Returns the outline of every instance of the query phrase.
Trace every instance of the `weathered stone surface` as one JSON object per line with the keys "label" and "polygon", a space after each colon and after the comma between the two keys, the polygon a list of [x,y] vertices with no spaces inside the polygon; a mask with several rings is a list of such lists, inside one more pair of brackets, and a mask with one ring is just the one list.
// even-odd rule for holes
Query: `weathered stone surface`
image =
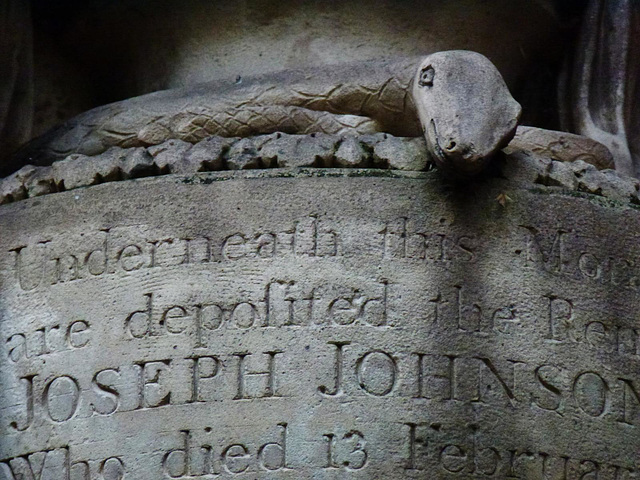
{"label": "weathered stone surface", "polygon": [[231,170],[237,170],[263,168],[270,165],[264,165],[262,158],[259,152],[262,146],[266,143],[271,140],[271,136],[261,136],[259,137],[242,138],[232,145],[229,150],[226,161],[227,168]]}
{"label": "weathered stone surface", "polygon": [[637,33],[640,26],[640,2],[631,1],[593,0],[587,3],[581,23],[581,30],[573,47],[575,51],[570,61],[566,62],[559,86],[559,96],[563,128],[584,135],[602,143],[613,154],[616,170],[628,176],[640,177],[640,119],[637,106],[640,66],[638,52],[640,37]]}
{"label": "weathered stone surface", "polygon": [[46,478],[169,479],[247,478],[282,479],[382,478],[576,480],[598,471],[598,478],[635,479],[640,473],[640,339],[637,326],[640,210],[602,191],[596,195],[544,185],[545,178],[569,178],[567,170],[554,177],[554,168],[574,167],[578,183],[607,185],[624,198],[636,184],[587,164],[552,162],[518,154],[526,174],[477,179],[472,186],[447,183],[439,172],[319,169],[232,171],[122,181],[20,201],[0,207],[0,433],[0,478],[19,478],[31,468]]}
{"label": "weathered stone surface", "polygon": [[309,167],[313,166],[324,167],[331,167],[338,139],[334,136],[325,134],[303,135],[290,135],[282,133],[278,133],[267,143],[262,146],[260,153],[264,162],[270,166],[289,167]]}
{"label": "weathered stone surface", "polygon": [[612,197],[616,196],[624,201],[630,201],[637,204],[638,202],[638,195],[640,188],[640,181],[635,178],[629,177],[615,170],[608,169],[601,172],[607,180],[607,186],[604,194]]}
{"label": "weathered stone surface", "polygon": [[531,185],[537,183],[544,183],[539,180],[544,178],[549,174],[553,161],[547,158],[536,155],[529,152],[516,152],[510,155],[506,155],[503,162],[501,170],[501,174],[512,182],[527,185]]}
{"label": "weathered stone surface", "polygon": [[[241,141],[237,138],[209,137],[193,145],[175,139],[146,149],[134,148],[113,148],[101,155],[89,156],[73,155],[63,161],[55,162],[52,168],[28,166],[3,180],[4,187],[0,189],[0,203],[6,203],[61,190],[70,190],[100,183],[118,181],[124,178],[163,175],[174,173],[190,174],[200,171],[251,169],[282,167],[333,167],[337,165],[350,168],[369,166],[381,169],[422,170],[427,168],[430,162],[424,138],[396,137],[383,133],[346,137],[326,134],[292,135],[277,133],[253,137]],[[588,187],[579,187],[579,179],[588,171],[593,173],[590,183],[609,185],[612,173],[597,172],[594,166],[579,159],[566,165],[534,152],[511,146],[504,149],[504,155],[501,161],[500,174],[513,182],[525,185],[533,183],[575,190],[590,191]],[[618,187],[603,190],[614,196],[637,184],[630,176],[614,174]],[[554,141],[565,134],[561,132],[548,132],[548,141]],[[338,156],[337,148],[347,142]],[[595,159],[595,163],[602,164],[605,160]]]}
{"label": "weathered stone surface", "polygon": [[522,111],[520,104],[512,97],[500,73],[490,60],[476,52],[454,50],[431,54],[421,61],[415,73],[411,92],[425,137],[430,155],[440,168],[460,176],[475,175],[484,170],[494,155],[512,140]]}
{"label": "weathered stone surface", "polygon": [[[11,6],[0,12],[0,29],[5,32],[0,48],[0,60],[6,81],[1,87],[0,118],[5,119],[6,137],[16,146],[28,139],[33,116],[33,134],[37,135],[107,99],[123,99],[165,89],[182,88],[217,79],[244,83],[248,77],[295,68],[314,66],[331,70],[338,64],[418,56],[435,51],[459,48],[483,52],[496,63],[512,86],[526,74],[532,57],[546,64],[563,53],[553,43],[560,30],[560,20],[547,6],[525,0],[490,0],[480,3],[470,0],[425,6],[418,0],[390,3],[386,0],[370,0],[333,5],[331,10],[320,4],[270,0],[263,1],[243,0],[223,7],[194,0],[167,1],[161,7],[143,2],[99,4],[84,4],[79,9],[60,2],[35,3],[30,16],[28,1],[12,0],[3,3]],[[144,142],[158,143],[163,141],[165,125],[154,123],[142,128],[137,137]],[[3,164],[3,176],[18,169]],[[94,154],[98,152],[83,151],[74,153]],[[429,30],[427,35],[423,26],[428,23]]]}
{"label": "weathered stone surface", "polygon": [[312,166],[307,158],[303,158],[296,154],[301,136],[295,135],[289,135],[278,132],[270,136],[260,149],[260,156],[264,165],[269,166],[277,166],[281,157],[284,164],[292,161],[299,164],[286,166]]}
{"label": "weathered stone surface", "polygon": [[550,170],[548,172],[546,184],[550,186],[557,186],[572,190],[577,189],[578,183],[576,176],[570,167],[561,162],[552,162]]}
{"label": "weathered stone surface", "polygon": [[[12,182],[7,182],[6,194],[12,195],[15,201],[27,197],[34,197],[48,194],[57,191],[52,178],[51,168],[36,168],[32,166],[25,166],[14,174],[16,182],[11,185]],[[26,195],[23,196],[16,187],[16,183],[23,186]]]}
{"label": "weathered stone surface", "polygon": [[532,152],[559,161],[570,162],[580,160],[592,164],[599,169],[614,169],[614,160],[610,150],[601,143],[586,137],[565,132],[554,131],[533,127],[519,126],[516,131],[516,135],[505,150],[510,153],[519,150]]}
{"label": "weathered stone surface", "polygon": [[119,156],[123,178],[128,179],[149,176],[153,175],[156,171],[155,165],[152,157],[146,149],[139,147],[140,148],[127,149],[123,156]]}
{"label": "weathered stone surface", "polygon": [[74,154],[61,161],[55,163],[52,167],[55,182],[61,190],[70,190],[96,184],[105,181],[111,181],[119,179],[121,174],[119,158],[113,155],[103,155],[95,157],[90,157],[83,155]]}
{"label": "weathered stone surface", "polygon": [[414,138],[407,141],[394,136],[385,136],[385,138],[375,144],[373,148],[373,160],[375,165],[388,165],[389,168],[403,170],[420,171],[425,169],[428,162],[429,156],[424,154],[426,147],[424,138]]}
{"label": "weathered stone surface", "polygon": [[[489,0],[479,3],[473,0],[435,3],[426,8],[420,0],[406,0],[392,3],[382,0],[357,1],[348,4],[336,2],[331,8],[312,2],[266,0],[258,3],[244,0],[221,6],[192,0],[165,3],[162,8],[144,3],[126,4],[90,5],[58,20],[64,25],[65,51],[69,57],[80,57],[81,63],[108,72],[121,66],[117,59],[127,55],[140,60],[128,66],[125,74],[112,75],[108,79],[98,78],[103,89],[126,90],[126,95],[131,97],[152,91],[197,84],[218,78],[243,80],[251,74],[279,71],[300,65],[331,66],[342,63],[413,56],[454,47],[487,52],[514,83],[525,69],[528,58],[524,58],[521,48],[527,52],[535,48],[537,58],[547,60],[560,54],[554,50],[559,39],[560,21],[548,6],[527,0]],[[65,9],[37,4],[39,15],[64,13]],[[86,52],[82,44],[94,47],[96,51]],[[94,28],[81,28],[90,22]]]}
{"label": "weathered stone surface", "polygon": [[[28,190],[24,184],[24,181],[18,173],[17,171],[16,174],[10,176],[2,179],[0,179],[0,204],[8,203],[28,198]],[[23,169],[29,169],[29,167],[23,167]]]}
{"label": "weathered stone surface", "polygon": [[[640,330],[637,313],[640,266],[640,183],[612,170],[609,150],[577,136],[528,128],[502,153],[520,111],[504,85],[515,85],[533,125],[562,125],[601,140],[615,154],[617,170],[633,175],[638,148],[636,43],[640,8],[627,0],[591,0],[587,6],[574,65],[560,75],[561,119],[554,117],[557,64],[565,53],[549,40],[577,25],[580,2],[509,0],[434,2],[373,0],[341,2],[271,0],[126,2],[10,0],[0,14],[0,154],[0,212],[0,480],[432,479],[437,480],[629,480],[640,478]],[[470,183],[431,170],[431,158],[469,174],[479,172],[491,156],[495,162]],[[469,52],[432,55],[413,78],[422,56],[452,48],[483,51],[506,77],[505,83],[485,58]],[[15,145],[80,113],[9,159]],[[412,85],[423,89],[415,96],[427,135],[425,140],[411,96]]]}
{"label": "weathered stone surface", "polygon": [[176,169],[175,173],[186,173],[184,170],[197,167],[195,171],[214,171],[224,169],[225,163],[225,157],[231,146],[239,140],[235,138],[210,137],[195,145],[186,155],[184,159],[185,165]]}
{"label": "weathered stone surface", "polygon": [[[301,158],[305,158],[309,160],[314,159],[311,165],[319,167],[332,167],[335,154],[338,142],[335,136],[322,133],[318,133],[307,136],[303,136],[298,146],[297,152]],[[282,167],[297,166],[295,158],[291,157],[279,157],[278,166]]]}
{"label": "weathered stone surface", "polygon": [[173,173],[183,173],[181,174],[193,173],[199,170],[200,166],[200,159],[194,161],[185,161],[185,156],[187,152],[193,146],[190,143],[179,140],[169,140],[169,141],[149,147],[148,150],[160,172]]}
{"label": "weathered stone surface", "polygon": [[367,161],[369,157],[368,153],[360,142],[355,137],[347,136],[340,143],[335,154],[335,165],[339,167],[345,167],[350,168],[366,166]]}
{"label": "weathered stone surface", "polygon": [[35,169],[34,174],[30,176],[22,182],[26,187],[29,197],[35,197],[57,192],[57,188],[52,178],[52,167],[43,167],[45,168]]}

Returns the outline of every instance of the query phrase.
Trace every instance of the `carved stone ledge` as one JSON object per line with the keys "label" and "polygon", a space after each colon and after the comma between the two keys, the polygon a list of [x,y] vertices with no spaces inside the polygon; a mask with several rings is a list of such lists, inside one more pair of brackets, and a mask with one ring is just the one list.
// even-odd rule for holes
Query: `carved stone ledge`
{"label": "carved stone ledge", "polygon": [[365,168],[377,168],[421,171],[428,167],[425,140],[421,138],[403,138],[381,133],[356,137],[323,134],[297,135],[275,133],[246,138],[227,138],[212,136],[192,145],[180,140],[170,140],[158,145],[147,147],[124,148],[114,147],[100,155],[90,156],[75,154],[45,167],[26,166],[0,181],[0,205],[27,198],[115,181],[170,174],[187,174],[210,171],[256,169],[284,167]]}
{"label": "carved stone ledge", "polygon": [[[45,167],[26,166],[0,181],[0,205],[28,198],[110,182],[171,174],[189,175],[199,172],[279,168],[354,168],[423,171],[431,168],[424,138],[397,137],[383,133],[349,137],[325,134],[297,135],[275,133],[247,138],[226,138],[213,136],[194,144],[178,140],[170,140],[159,145],[148,147],[122,148],[114,147],[100,155],[90,156],[75,154]],[[513,142],[506,149],[502,160],[498,160],[498,169],[489,174],[506,177],[509,184],[542,185],[601,196],[640,205],[638,197],[639,181],[610,170],[597,170],[612,163],[612,159],[606,148],[585,138],[567,134],[569,140],[550,145],[547,137],[557,139],[559,133],[521,127]]]}

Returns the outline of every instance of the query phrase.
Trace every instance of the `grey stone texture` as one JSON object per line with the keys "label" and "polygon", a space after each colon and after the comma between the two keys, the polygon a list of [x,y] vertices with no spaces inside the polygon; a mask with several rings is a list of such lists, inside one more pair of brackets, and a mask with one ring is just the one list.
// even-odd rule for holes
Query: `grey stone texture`
{"label": "grey stone texture", "polygon": [[[98,155],[114,147],[124,148],[156,146],[171,140],[180,140],[194,144],[212,136],[247,138],[232,148],[244,148],[248,154],[261,145],[251,146],[250,138],[279,132],[291,134],[327,134],[348,136],[386,132],[400,136],[419,136],[421,131],[413,103],[409,97],[410,84],[419,61],[419,57],[360,63],[328,69],[303,68],[271,74],[248,77],[241,82],[216,81],[187,88],[161,91],[100,106],[80,114],[25,145],[11,160],[15,168],[28,164],[48,165],[71,154]],[[352,162],[354,151],[346,154],[346,163]],[[241,162],[232,168],[254,168]]]}
{"label": "grey stone texture", "polygon": [[[127,148],[137,148],[136,154],[144,155],[142,170],[167,162],[177,154],[184,153],[185,143],[199,144],[187,154],[186,165],[175,165],[175,171],[188,171],[193,163],[200,162],[198,154],[212,155],[211,149],[219,148],[207,169],[246,169],[271,167],[276,152],[291,165],[293,159],[311,152],[297,152],[297,140],[281,134],[342,135],[334,157],[338,167],[366,167],[369,153],[354,136],[387,132],[405,136],[424,134],[429,154],[441,168],[463,176],[476,175],[486,167],[494,155],[512,140],[521,114],[521,106],[512,97],[500,73],[488,58],[474,51],[452,50],[432,54],[424,58],[362,63],[322,70],[300,69],[267,76],[255,76],[238,83],[212,82],[189,88],[163,91],[101,106],[83,113],[31,142],[18,152],[12,161],[18,167],[27,163],[46,166],[66,156],[112,154]],[[131,159],[127,159],[120,169],[125,177],[140,176],[142,171],[128,172]],[[307,143],[323,150],[316,160],[321,163],[329,153],[321,141]],[[215,140],[215,144],[207,145],[203,140],[214,141],[213,137],[244,137],[235,142]],[[397,163],[405,168],[417,168],[416,160],[404,158]],[[262,157],[257,153],[267,142],[275,141]],[[217,164],[228,147],[229,152],[227,164]],[[154,162],[143,147],[152,147],[151,155],[161,155]],[[547,143],[557,135],[552,133],[539,141]],[[264,136],[275,133],[275,138]]]}
{"label": "grey stone texture", "polygon": [[[276,154],[290,159],[299,157],[294,137],[282,137],[283,132],[308,135],[338,134],[343,136],[333,157],[338,167],[366,167],[369,153],[354,136],[359,134],[394,133],[406,136],[424,134],[429,155],[440,168],[461,176],[476,175],[485,169],[495,154],[507,145],[515,135],[522,109],[512,96],[499,71],[488,58],[476,52],[460,50],[433,53],[419,60],[408,59],[362,63],[329,70],[293,70],[274,75],[253,77],[243,82],[212,82],[185,89],[167,90],[101,106],[81,114],[31,142],[18,152],[12,161],[18,166],[28,163],[46,166],[67,155],[107,155],[125,148],[137,148],[136,153],[145,155],[142,170],[167,161],[175,156],[172,152],[184,153],[185,143],[199,143],[188,155],[185,165],[176,166],[176,171],[189,169],[200,153],[210,155],[212,149],[220,148],[208,169],[221,169],[216,163],[229,147],[229,159],[225,166],[230,169],[270,168]],[[557,132],[544,136],[534,128],[525,141],[546,145],[557,137]],[[217,140],[211,146],[201,141],[214,141],[214,137],[244,137],[236,142]],[[398,162],[406,168],[416,168],[416,161],[403,159]],[[121,170],[125,176],[140,175],[141,171],[128,173],[129,158]],[[162,154],[155,163],[143,147],[152,147],[152,153]],[[275,140],[262,158],[258,153],[264,144]],[[262,136],[273,133],[275,138]]]}
{"label": "grey stone texture", "polygon": [[[533,119],[551,105],[549,66],[557,64],[563,52],[555,46],[565,26],[560,2],[516,0],[437,2],[314,2],[291,0],[112,2],[28,2],[9,0],[0,14],[0,248],[0,480],[428,479],[441,480],[628,480],[640,478],[640,329],[638,325],[640,204],[637,157],[635,30],[639,7],[625,0],[589,0],[573,65],[560,75],[561,124],[596,139],[517,125],[521,110],[506,85],[528,100]],[[56,125],[12,157],[7,152]],[[460,173],[479,175],[461,182]]]}
{"label": "grey stone texture", "polygon": [[[168,479],[253,478],[257,479],[414,478],[445,479],[492,478],[547,479],[634,478],[640,475],[640,340],[637,324],[640,211],[637,181],[581,161],[564,163],[519,150],[497,161],[495,168],[471,183],[457,183],[436,170],[425,172],[378,169],[279,168],[195,173],[159,176],[113,182],[25,199],[39,171],[31,167],[0,186],[21,200],[0,206],[0,406],[0,479],[31,478],[30,471],[51,479]],[[108,156],[132,176],[131,158],[149,164],[141,150],[113,151]],[[301,137],[271,136],[268,142],[284,152]],[[364,137],[358,145],[368,152],[390,138]],[[237,151],[255,148],[256,163],[260,150],[255,143],[238,145]],[[394,139],[399,150],[414,140]],[[78,175],[78,185],[95,177]]]}
{"label": "grey stone texture", "polygon": [[455,50],[435,53],[422,59],[414,76],[412,87],[412,95],[430,154],[440,168],[459,175],[468,176],[475,175],[485,169],[494,155],[508,144],[515,135],[522,110],[521,106],[512,96],[499,71],[485,56],[475,52]]}
{"label": "grey stone texture", "polygon": [[[573,59],[569,59],[560,77],[560,128],[588,136],[606,145],[615,156],[618,170],[637,177],[638,138],[636,113],[638,59],[630,53],[638,49],[638,3],[619,0],[592,0],[567,8],[566,2],[543,0],[505,0],[438,2],[368,0],[333,5],[330,9],[320,3],[294,0],[242,0],[224,5],[193,0],[175,1],[161,0],[162,6],[143,2],[35,2],[30,13],[28,1],[8,0],[0,14],[0,60],[4,74],[0,89],[0,174],[5,175],[32,161],[11,159],[10,153],[30,139],[95,106],[167,89],[187,89],[208,81],[241,86],[257,76],[278,74],[287,70],[315,68],[328,71],[363,62],[410,58],[445,50],[464,49],[483,53],[495,63],[513,92],[528,101],[525,111],[537,126],[558,126],[547,114],[557,107],[551,93],[557,80],[542,72],[554,70],[572,43],[565,34],[569,27],[581,24]],[[344,127],[343,118],[310,114],[304,110],[279,108],[277,114],[297,119],[291,125],[299,129],[315,121],[335,130]],[[143,124],[134,133],[141,146],[166,141],[172,122]],[[94,139],[77,152],[62,148],[62,157],[74,153],[95,155],[101,147]],[[193,135],[203,124],[183,118],[175,123]],[[107,146],[130,147],[106,138]],[[112,132],[130,138],[130,132],[106,128]],[[366,121],[360,126],[375,130],[376,125]],[[614,30],[600,27],[615,24]]]}
{"label": "grey stone texture", "polygon": [[[17,172],[0,180],[0,204],[9,203],[26,198],[130,178],[171,174],[189,174],[205,171],[311,167],[334,168],[355,168],[368,167],[397,170],[420,171],[432,168],[433,162],[423,137],[397,137],[382,133],[354,136],[331,135],[325,134],[293,135],[277,132],[273,134],[241,139],[237,138],[208,137],[194,145],[178,140],[170,140],[157,146],[124,148],[114,147],[100,155],[90,156],[75,154],[45,167],[26,166]],[[539,177],[570,189],[578,189],[578,178],[587,160],[594,170],[612,165],[612,157],[606,147],[585,137],[529,127],[518,127],[516,137],[505,150],[507,168],[515,164],[514,177],[534,181]],[[623,175],[616,175],[620,182],[628,184],[636,181]],[[596,171],[594,181],[604,183],[609,180]],[[576,161],[576,168],[563,165],[562,161]]]}
{"label": "grey stone texture", "polygon": [[640,177],[640,125],[638,113],[640,58],[637,54],[640,43],[640,2],[621,0],[590,0],[586,5],[581,24],[581,30],[574,47],[573,57],[568,56],[559,83],[559,94],[562,128],[591,138],[606,146],[614,156],[616,170],[628,175]]}
{"label": "grey stone texture", "polygon": [[[528,0],[504,0],[440,2],[368,0],[334,4],[329,8],[321,3],[295,0],[240,0],[223,4],[188,0],[160,0],[160,4],[137,2],[104,3],[100,1],[36,2],[5,0],[0,15],[3,36],[0,40],[0,58],[3,74],[0,99],[0,170],[10,174],[7,155],[22,143],[97,105],[162,90],[188,87],[216,80],[241,83],[253,76],[309,67],[332,68],[336,65],[375,60],[415,57],[442,50],[467,49],[482,52],[496,62],[512,88],[527,70],[532,59],[550,63],[562,53],[551,47],[560,38],[561,22],[546,5]],[[157,125],[144,130],[143,137],[149,139],[163,132]],[[494,17],[499,12],[494,22],[487,22],[487,16]]]}
{"label": "grey stone texture", "polygon": [[533,127],[519,126],[512,141],[505,150],[511,152],[518,150],[530,152],[559,161],[570,162],[580,160],[592,164],[600,169],[615,169],[614,157],[606,146],[587,137],[564,132],[552,131]]}

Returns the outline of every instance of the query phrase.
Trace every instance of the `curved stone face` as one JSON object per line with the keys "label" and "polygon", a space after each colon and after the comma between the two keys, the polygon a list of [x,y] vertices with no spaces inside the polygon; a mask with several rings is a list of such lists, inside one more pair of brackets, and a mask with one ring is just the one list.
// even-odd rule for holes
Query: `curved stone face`
{"label": "curved stone face", "polygon": [[15,479],[406,478],[632,479],[640,475],[640,335],[637,319],[640,214],[625,202],[538,185],[528,189],[506,180],[483,180],[461,192],[434,173],[320,170],[295,172],[284,170],[170,176],[106,184],[0,206],[0,479]]}

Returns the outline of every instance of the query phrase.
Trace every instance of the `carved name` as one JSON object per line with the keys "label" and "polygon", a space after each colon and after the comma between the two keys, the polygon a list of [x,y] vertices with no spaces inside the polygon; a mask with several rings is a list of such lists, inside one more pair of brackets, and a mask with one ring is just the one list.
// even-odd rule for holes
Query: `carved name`
{"label": "carved name", "polygon": [[[348,341],[330,341],[322,351],[306,350],[314,358],[327,358],[330,364],[318,365],[323,375],[314,391],[302,389],[298,385],[310,383],[304,371],[298,371],[299,365],[289,360],[300,356],[284,349],[255,353],[245,352],[199,355],[183,358],[165,358],[120,365],[81,374],[69,372],[42,378],[37,373],[20,378],[22,410],[9,426],[9,431],[24,431],[42,423],[64,423],[76,418],[111,415],[115,413],[151,409],[165,406],[258,399],[281,399],[314,394],[324,399],[400,397],[410,399],[416,403],[442,403],[480,405],[496,409],[533,410],[541,414],[562,417],[573,415],[636,427],[640,425],[640,382],[634,377],[546,361],[537,363],[517,359],[449,352],[397,351],[370,349]],[[283,371],[283,365],[289,365],[294,371]]]}

